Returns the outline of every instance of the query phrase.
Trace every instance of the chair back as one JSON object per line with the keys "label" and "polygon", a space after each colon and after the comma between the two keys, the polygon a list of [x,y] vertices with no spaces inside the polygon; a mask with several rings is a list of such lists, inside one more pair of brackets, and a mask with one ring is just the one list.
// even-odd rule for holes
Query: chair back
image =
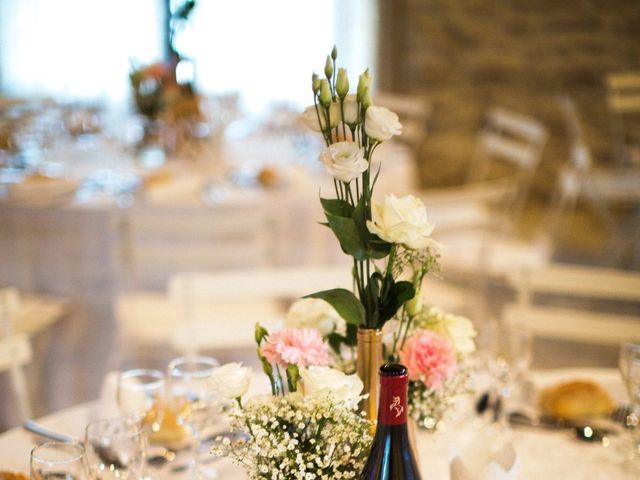
{"label": "chair back", "polygon": [[187,270],[202,269],[211,270],[261,266],[269,263],[273,254],[271,247],[272,238],[270,216],[268,210],[260,205],[251,203],[244,205],[179,207],[135,207],[124,212],[121,227],[123,272],[129,287],[161,290],[165,288],[168,280],[175,273]]}
{"label": "chair back", "polygon": [[547,268],[514,272],[507,278],[517,294],[517,301],[507,304],[503,311],[503,319],[510,323],[524,323],[536,336],[598,345],[615,346],[626,340],[640,337],[640,274],[636,272],[577,265],[552,264]]}
{"label": "chair back", "polygon": [[468,177],[468,183],[484,181],[489,177],[491,168],[494,163],[507,164],[511,172],[509,176],[517,187],[515,196],[510,201],[509,208],[513,217],[518,216],[526,200],[532,180],[540,161],[542,153],[548,137],[548,131],[540,122],[530,117],[498,107],[493,107],[488,110],[485,117],[485,124],[477,135],[474,155]]}
{"label": "chair back", "polygon": [[174,275],[168,283],[168,297],[178,313],[174,328],[175,332],[174,347],[185,353],[193,353],[205,349],[223,349],[255,346],[253,333],[255,324],[259,323],[269,328],[277,327],[282,321],[291,302],[305,295],[318,291],[340,287],[349,288],[352,281],[349,268],[344,266],[316,267],[303,266],[289,268],[256,270],[248,269],[208,272],[185,272]]}
{"label": "chair back", "polygon": [[612,73],[605,76],[605,83],[607,94],[607,105],[612,115],[611,122],[612,132],[614,139],[614,156],[623,165],[631,165],[636,166],[640,165],[640,71],[629,71]]}
{"label": "chair back", "polygon": [[607,89],[607,104],[612,111],[622,114],[631,113],[640,113],[640,71],[634,71],[630,72],[618,72],[609,74],[605,77],[605,81]]}
{"label": "chair back", "polygon": [[20,306],[20,299],[18,291],[13,287],[0,289],[0,372],[8,371],[10,378],[10,383],[20,411],[20,420],[22,421],[32,416],[32,409],[26,379],[23,368],[32,361],[32,352],[29,339],[25,334],[14,335],[12,325],[12,318]]}

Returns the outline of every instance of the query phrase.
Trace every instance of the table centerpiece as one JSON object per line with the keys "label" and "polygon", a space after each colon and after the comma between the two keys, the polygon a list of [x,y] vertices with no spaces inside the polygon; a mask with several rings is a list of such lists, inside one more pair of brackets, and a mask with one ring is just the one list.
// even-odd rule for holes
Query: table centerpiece
{"label": "table centerpiece", "polygon": [[[414,388],[411,397],[424,413],[417,416],[426,425],[432,425],[436,418],[427,421],[428,404],[441,409],[459,389],[458,364],[472,349],[475,333],[472,323],[460,317],[441,316],[440,322],[417,322],[421,318],[428,317],[429,307],[424,307],[419,291],[428,272],[439,270],[439,245],[431,237],[434,227],[428,220],[426,208],[420,199],[412,195],[400,197],[388,193],[381,201],[373,197],[375,187],[383,165],[374,166],[373,155],[379,145],[402,133],[402,126],[397,115],[389,109],[373,104],[371,92],[372,78],[368,70],[360,74],[355,95],[349,93],[349,81],[346,70],[336,66],[337,52],[335,46],[326,60],[323,78],[314,73],[312,77],[313,104],[305,109],[302,118],[309,127],[322,135],[327,148],[319,156],[333,180],[335,197],[320,197],[326,220],[323,224],[332,230],[344,253],[352,258],[353,290],[338,288],[309,294],[308,298],[320,299],[331,305],[346,324],[343,333],[336,330],[325,336],[338,358],[355,357],[356,371],[364,383],[365,395],[361,407],[372,422],[377,416],[378,370],[383,360],[410,362],[409,368]],[[395,340],[385,346],[383,334],[386,329]],[[454,348],[460,334],[466,343],[462,350]],[[444,326],[465,326],[450,332]]]}

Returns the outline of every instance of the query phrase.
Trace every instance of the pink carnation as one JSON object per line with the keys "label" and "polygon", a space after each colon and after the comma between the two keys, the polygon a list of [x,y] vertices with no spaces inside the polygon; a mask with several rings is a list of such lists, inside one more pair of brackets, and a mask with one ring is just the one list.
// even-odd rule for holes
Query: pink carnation
{"label": "pink carnation", "polygon": [[265,343],[262,348],[262,353],[269,362],[278,364],[285,367],[290,364],[294,364],[300,367],[306,367],[310,365],[319,366],[326,366],[329,362],[329,354],[328,349],[319,332],[314,329],[297,329],[291,328],[281,330],[269,335]]}
{"label": "pink carnation", "polygon": [[443,336],[428,330],[419,330],[407,339],[402,349],[399,353],[401,363],[407,367],[410,380],[421,381],[429,388],[440,389],[443,381],[452,377],[457,371],[456,357],[450,342]]}

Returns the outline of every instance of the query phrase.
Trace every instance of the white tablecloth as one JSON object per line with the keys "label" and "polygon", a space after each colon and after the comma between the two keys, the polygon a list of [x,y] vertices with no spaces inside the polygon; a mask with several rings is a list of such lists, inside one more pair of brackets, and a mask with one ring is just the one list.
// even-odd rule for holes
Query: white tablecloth
{"label": "white tablecloth", "polygon": [[[634,478],[622,469],[622,450],[626,439],[623,435],[613,439],[609,447],[605,448],[600,443],[588,443],[576,441],[570,431],[553,431],[521,428],[512,430],[511,437],[518,456],[518,480],[558,479],[569,480],[624,480]],[[417,440],[419,460],[424,478],[431,480],[445,480],[449,478],[449,458],[460,446],[460,441],[470,433],[457,428],[446,429],[436,434],[418,433]],[[533,376],[537,386],[550,385],[563,379],[586,378],[596,379],[618,400],[624,401],[625,397],[618,373],[614,370],[575,369],[558,371],[538,372]],[[20,429],[15,429],[0,435],[0,468],[28,472],[29,452],[33,445],[33,437]],[[43,418],[40,422],[54,430],[80,436],[88,420],[102,414],[95,403],[77,406]],[[216,463],[223,479],[240,480],[245,477],[238,469],[223,459]]]}
{"label": "white tablecloth", "polygon": [[[11,186],[24,194],[0,200],[0,282],[24,290],[74,296],[97,296],[123,286],[131,254],[128,233],[132,209],[145,209],[145,215],[155,212],[168,212],[166,233],[155,227],[145,239],[172,241],[171,213],[192,225],[193,236],[213,249],[222,249],[216,238],[201,238],[212,233],[197,226],[205,223],[202,218],[214,219],[236,215],[235,224],[243,223],[243,213],[237,213],[241,208],[268,218],[264,242],[272,246],[265,260],[271,266],[329,263],[342,255],[330,230],[317,224],[324,220],[318,195],[332,197],[334,188],[329,176],[318,164],[302,165],[278,150],[272,151],[265,149],[260,155],[273,157],[271,162],[263,160],[261,164],[271,166],[283,182],[272,188],[264,188],[255,184],[256,167],[249,174],[250,180],[239,178],[234,181],[216,172],[216,162],[173,161],[159,172],[149,172],[149,181],[131,207],[122,203],[124,198],[113,195],[90,197],[81,202],[68,188],[63,196],[56,188],[46,188],[52,180],[35,180]],[[416,190],[418,179],[416,166],[408,150],[402,146],[389,143],[379,148],[374,159],[384,162],[376,189],[377,195],[391,192],[401,195]],[[252,155],[246,150],[228,154],[235,161],[251,165]],[[136,284],[137,288],[164,287],[164,278],[154,284]],[[228,255],[222,267],[213,264],[213,268],[232,268],[229,264],[232,255]],[[122,160],[124,172],[132,167]],[[75,172],[77,165],[71,164],[68,169]],[[190,270],[190,264],[181,269]]]}

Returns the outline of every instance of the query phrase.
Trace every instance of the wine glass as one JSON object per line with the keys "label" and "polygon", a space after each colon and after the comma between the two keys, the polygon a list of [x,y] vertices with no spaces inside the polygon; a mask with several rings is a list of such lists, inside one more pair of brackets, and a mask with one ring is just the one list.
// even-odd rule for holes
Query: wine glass
{"label": "wine glass", "polygon": [[123,415],[132,417],[145,430],[157,432],[160,428],[164,414],[165,402],[165,375],[161,370],[139,369],[123,371],[119,376],[117,387],[117,403]]}
{"label": "wine glass", "polygon": [[140,427],[137,422],[129,418],[120,417],[116,418],[96,420],[87,425],[85,433],[86,462],[91,479],[105,480],[110,479],[139,480],[143,475],[145,458],[144,449],[144,442]]}
{"label": "wine glass", "polygon": [[640,432],[638,428],[638,417],[640,410],[640,342],[626,342],[621,345],[619,360],[619,366],[620,372],[632,405],[632,412],[627,419],[627,425],[635,427],[631,430],[632,442],[632,447],[628,456],[629,466],[640,471]]}
{"label": "wine glass", "polygon": [[169,363],[167,379],[170,406],[175,415],[178,422],[187,429],[192,438],[192,465],[194,476],[198,478],[214,478],[218,475],[215,470],[201,468],[199,460],[200,442],[204,429],[216,422],[218,403],[217,398],[211,390],[208,384],[212,375],[218,366],[218,362],[214,358],[203,356],[187,356],[174,359]]}
{"label": "wine glass", "polygon": [[31,479],[40,480],[51,479],[74,480],[85,480],[87,477],[84,462],[85,450],[81,445],[73,443],[47,442],[36,447],[31,451],[30,468],[30,472]]}
{"label": "wine glass", "polygon": [[490,327],[489,349],[490,353],[489,362],[489,371],[497,382],[498,387],[495,414],[501,421],[507,421],[503,414],[508,403],[517,400],[526,401],[529,370],[533,356],[533,342],[530,330],[521,324],[495,324]]}

